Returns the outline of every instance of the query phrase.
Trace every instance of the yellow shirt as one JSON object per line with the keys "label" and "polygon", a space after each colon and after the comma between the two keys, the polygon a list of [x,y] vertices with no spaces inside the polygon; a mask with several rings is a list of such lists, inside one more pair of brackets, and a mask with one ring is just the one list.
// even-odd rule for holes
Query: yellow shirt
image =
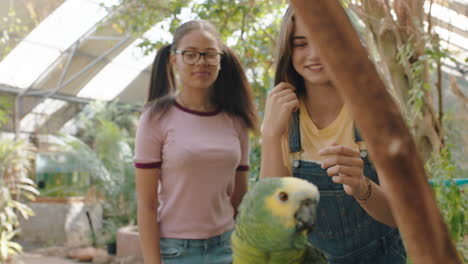
{"label": "yellow shirt", "polygon": [[288,132],[283,138],[282,145],[284,166],[291,172],[291,163],[293,159],[300,159],[315,162],[321,164],[326,157],[318,155],[318,151],[323,148],[331,145],[335,142],[341,145],[355,149],[359,151],[359,145],[355,142],[354,127],[354,123],[349,109],[345,104],[336,119],[329,125],[325,128],[319,130],[310,117],[306,108],[305,104],[301,99],[300,104],[300,115],[299,113],[300,123],[301,141],[303,152],[301,153],[290,153]]}

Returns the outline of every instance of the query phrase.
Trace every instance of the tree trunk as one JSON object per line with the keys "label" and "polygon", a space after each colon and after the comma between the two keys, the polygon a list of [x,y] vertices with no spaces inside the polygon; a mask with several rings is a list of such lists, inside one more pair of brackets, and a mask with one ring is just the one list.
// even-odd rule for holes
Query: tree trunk
{"label": "tree trunk", "polygon": [[291,0],[298,19],[302,19],[306,23],[309,33],[316,38],[318,48],[322,61],[327,68],[342,97],[351,109],[353,117],[367,142],[380,176],[381,185],[388,197],[392,211],[401,232],[411,260],[416,264],[461,263],[456,250],[436,204],[435,199],[428,183],[422,162],[415,145],[398,108],[387,91],[368,55],[361,43],[358,36],[341,6],[337,0]]}
{"label": "tree trunk", "polygon": [[[420,60],[420,56],[424,55],[427,44],[427,40],[424,36],[422,24],[425,19],[423,6],[424,0],[393,0],[393,10],[388,1],[380,0],[362,0],[358,13],[371,34],[372,41],[379,52],[381,65],[388,75],[387,83],[393,88],[399,103],[400,108],[411,125],[411,130],[417,145],[418,149],[426,161],[434,153],[439,153],[444,145],[442,125],[443,110],[436,114],[432,92],[423,86],[431,83],[429,75],[429,62]],[[411,101],[411,89],[422,91],[423,95],[418,102]],[[409,51],[408,59],[399,59],[398,55]],[[421,73],[415,77],[414,67],[422,67]],[[391,10],[396,14],[396,18],[392,15]],[[415,104],[421,104],[421,107],[415,107]]]}

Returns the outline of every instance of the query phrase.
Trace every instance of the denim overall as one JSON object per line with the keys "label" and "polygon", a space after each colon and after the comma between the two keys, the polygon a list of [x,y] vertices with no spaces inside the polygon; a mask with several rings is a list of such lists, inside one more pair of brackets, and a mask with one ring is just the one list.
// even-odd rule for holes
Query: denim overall
{"label": "denim overall", "polygon": [[[342,184],[334,183],[320,164],[299,159],[293,159],[292,164],[294,177],[301,178],[313,183],[320,189],[320,200],[317,210],[317,223],[315,228],[309,235],[308,239],[311,244],[324,252],[330,264],[406,264],[406,253],[399,234],[398,229],[392,228],[373,219],[365,211],[353,197],[345,193]],[[301,154],[302,150],[300,134],[300,123],[298,110],[293,113],[291,125],[289,129],[289,144],[291,153]],[[364,175],[368,177],[378,185],[379,181],[376,172],[367,158],[367,151],[360,148],[361,156],[364,162]],[[358,144],[363,141],[359,134],[355,128],[355,139]]]}

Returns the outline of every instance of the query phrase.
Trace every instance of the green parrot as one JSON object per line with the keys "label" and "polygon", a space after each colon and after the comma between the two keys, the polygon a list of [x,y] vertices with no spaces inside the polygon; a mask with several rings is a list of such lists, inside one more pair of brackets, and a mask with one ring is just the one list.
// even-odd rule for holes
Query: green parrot
{"label": "green parrot", "polygon": [[269,178],[258,181],[245,195],[239,208],[239,212],[236,218],[236,226],[231,238],[233,254],[233,264],[328,264],[327,260],[321,252],[308,243],[307,235],[313,228],[316,217],[316,210],[319,200],[319,191],[315,185],[302,179],[291,177],[284,177],[280,178]]}

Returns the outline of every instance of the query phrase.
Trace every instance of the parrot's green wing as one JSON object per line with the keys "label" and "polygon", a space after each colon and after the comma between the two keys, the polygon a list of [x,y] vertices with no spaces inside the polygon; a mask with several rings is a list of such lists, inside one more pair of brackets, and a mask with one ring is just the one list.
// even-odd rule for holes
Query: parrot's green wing
{"label": "parrot's green wing", "polygon": [[265,251],[263,251],[251,246],[240,239],[237,235],[235,231],[231,234],[231,244],[233,252],[233,264],[249,264],[253,263],[260,264],[268,264],[268,256]]}

